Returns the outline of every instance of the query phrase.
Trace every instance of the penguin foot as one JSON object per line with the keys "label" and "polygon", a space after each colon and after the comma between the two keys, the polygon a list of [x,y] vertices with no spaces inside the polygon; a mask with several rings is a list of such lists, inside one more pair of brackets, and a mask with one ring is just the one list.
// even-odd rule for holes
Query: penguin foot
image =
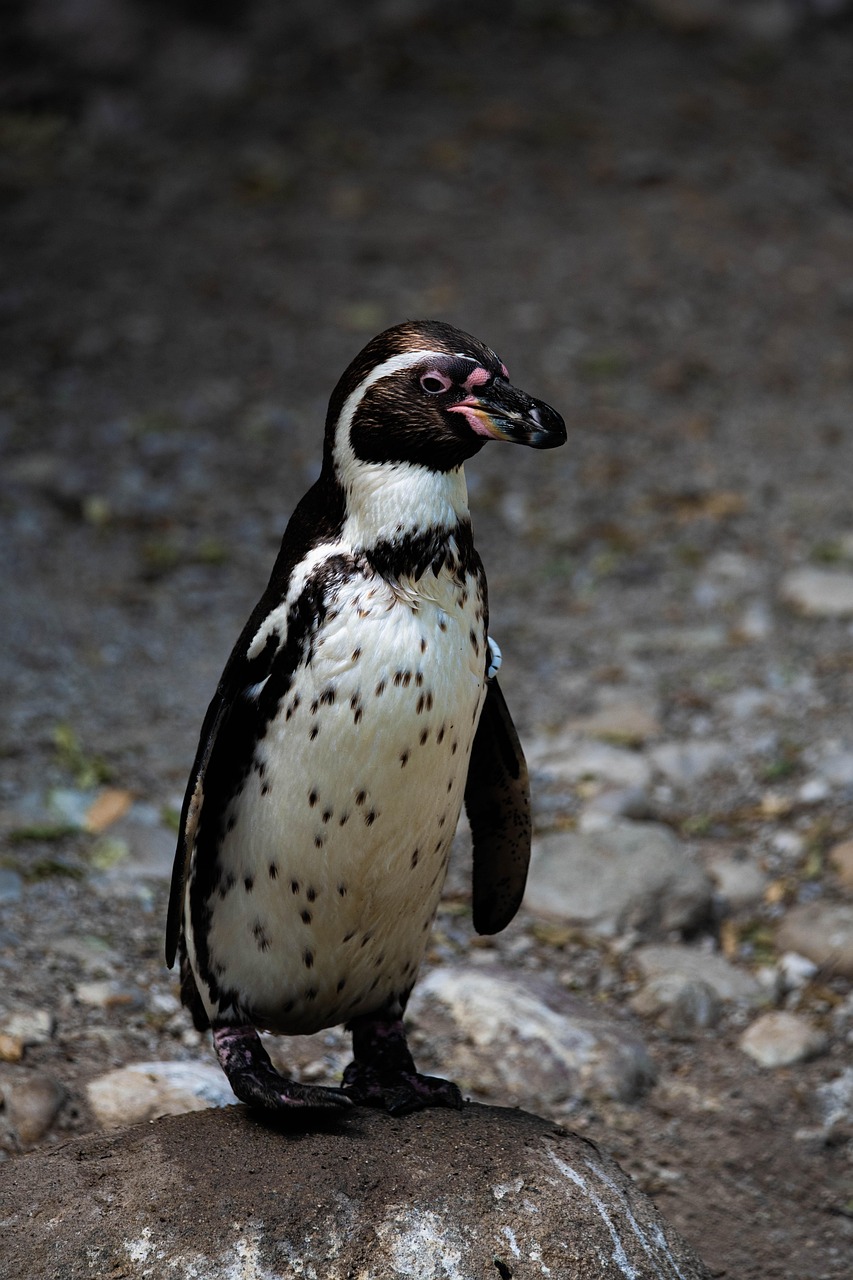
{"label": "penguin foot", "polygon": [[385,1109],[391,1115],[401,1115],[431,1107],[448,1107],[461,1110],[463,1101],[460,1089],[451,1081],[414,1072],[405,1072],[394,1075],[380,1072],[355,1061],[348,1065],[344,1073],[343,1092],[353,1103]]}
{"label": "penguin foot", "polygon": [[356,1104],[382,1108],[397,1116],[429,1107],[448,1107],[459,1110],[463,1104],[462,1096],[456,1084],[441,1078],[423,1075],[417,1072],[407,1044],[402,1020],[362,1017],[347,1024],[353,1035],[354,1059],[343,1073],[343,1093]]}
{"label": "penguin foot", "polygon": [[294,1108],[347,1108],[351,1103],[341,1090],[301,1084],[284,1077],[275,1070],[255,1028],[250,1025],[224,1025],[213,1028],[213,1041],[218,1059],[236,1096],[249,1106],[267,1111],[284,1111]]}

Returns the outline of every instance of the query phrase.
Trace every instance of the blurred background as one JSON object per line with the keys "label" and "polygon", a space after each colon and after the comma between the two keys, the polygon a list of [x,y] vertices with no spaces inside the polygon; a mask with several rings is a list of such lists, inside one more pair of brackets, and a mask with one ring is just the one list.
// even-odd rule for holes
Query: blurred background
{"label": "blurred background", "polygon": [[[237,632],[265,584],[287,516],[318,471],[327,398],[347,362],[378,330],[407,318],[439,317],[475,334],[502,355],[515,382],[561,410],[570,442],[550,455],[489,447],[467,467],[477,543],[489,574],[494,632],[504,651],[503,685],[533,763],[569,750],[564,731],[629,752],[642,778],[570,770],[540,799],[539,831],[570,829],[603,793],[634,788],[621,816],[665,822],[708,874],[714,858],[748,864],[757,877],[732,907],[716,878],[710,915],[678,934],[682,951],[699,942],[751,973],[809,949],[777,937],[789,911],[830,907],[842,923],[847,969],[814,967],[771,995],[823,1029],[822,1067],[774,1097],[775,1115],[791,1114],[841,1059],[853,1031],[852,866],[829,855],[848,838],[853,807],[851,616],[853,607],[853,27],[845,0],[495,0],[491,3],[177,0],[5,0],[0,93],[0,574],[2,581],[0,768],[0,961],[5,967],[6,1091],[36,1070],[56,1081],[54,1114],[35,1138],[95,1124],[83,1086],[96,1072],[143,1056],[202,1057],[161,964],[161,927],[175,816],[204,710]],[[707,1235],[708,1188],[721,1178],[710,1143],[693,1159],[677,1220],[691,1238],[744,1276],[848,1275],[850,1169],[838,1153],[826,1218],[820,1156],[807,1149],[791,1203],[813,1194],[801,1223],[780,1201],[763,1227],[751,1210],[722,1246]],[[532,968],[577,963],[580,988],[626,1005],[638,981],[620,953],[527,923],[513,937]],[[737,1016],[707,1060],[755,1094],[735,1126],[766,1156],[773,1126],[760,1101],[767,1077],[737,1048]],[[705,1122],[672,1094],[661,1111],[618,1116],[626,1162],[633,1133],[647,1154],[675,1112],[698,1145]],[[8,1019],[36,1008],[45,1016],[17,1051]],[[691,1052],[665,1036],[660,1059],[681,1072]],[[613,1131],[613,1115],[590,1106],[587,1122]],[[772,1230],[787,1259],[773,1270]],[[744,1162],[731,1132],[726,1158]]]}

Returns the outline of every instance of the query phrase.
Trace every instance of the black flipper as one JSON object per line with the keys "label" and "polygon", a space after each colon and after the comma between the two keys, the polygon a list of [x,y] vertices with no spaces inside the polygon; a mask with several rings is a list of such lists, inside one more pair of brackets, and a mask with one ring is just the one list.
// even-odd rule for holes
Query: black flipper
{"label": "black flipper", "polygon": [[473,745],[465,793],[465,805],[473,836],[473,924],[479,934],[493,934],[502,931],[515,916],[523,897],[530,855],[531,823],[528,773],[522,749],[505,701],[495,679],[488,684],[487,694]]}

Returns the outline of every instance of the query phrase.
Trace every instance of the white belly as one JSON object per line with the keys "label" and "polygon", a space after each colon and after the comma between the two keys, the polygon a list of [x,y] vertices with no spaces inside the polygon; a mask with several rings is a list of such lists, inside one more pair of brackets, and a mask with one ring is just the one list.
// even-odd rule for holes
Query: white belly
{"label": "white belly", "polygon": [[237,990],[241,1010],[259,1024],[283,1032],[308,1032],[404,1001],[420,965],[439,899],[464,792],[471,747],[485,692],[483,607],[472,578],[463,590],[445,578],[430,578],[417,597],[393,591],[381,578],[346,585],[327,616],[308,664],[300,669],[256,753],[256,765],[227,814],[233,827],[220,846],[222,877],[210,900],[209,958],[222,991]]}

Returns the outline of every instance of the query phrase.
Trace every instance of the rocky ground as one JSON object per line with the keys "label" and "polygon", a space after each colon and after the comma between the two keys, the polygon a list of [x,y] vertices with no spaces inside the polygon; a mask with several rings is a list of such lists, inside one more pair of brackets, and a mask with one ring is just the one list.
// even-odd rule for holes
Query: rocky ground
{"label": "rocky ground", "polygon": [[[0,108],[4,355],[0,382],[3,725],[0,729],[0,1085],[5,1159],[78,1132],[223,1098],[209,1047],[190,1027],[162,961],[163,920],[177,809],[203,711],[232,641],[264,583],[286,516],[317,470],[325,398],[346,362],[375,331],[406,316],[437,315],[478,334],[502,354],[517,382],[558,406],[569,423],[569,446],[548,456],[490,448],[468,467],[477,538],[489,574],[494,632],[504,651],[503,686],[531,760],[537,819],[535,862],[525,910],[499,939],[471,937],[463,834],[411,1016],[421,1066],[454,1075],[473,1099],[529,1107],[593,1137],[620,1161],[719,1275],[799,1279],[848,1276],[853,1268],[853,728],[853,430],[853,29],[834,25],[791,43],[691,42],[621,11],[574,4],[479,19],[425,5],[402,20],[300,17],[297,6],[251,5],[241,26],[198,21],[191,6],[157,20],[127,0],[84,36],[43,23],[44,5],[19,6]],[[332,1077],[345,1059],[344,1039],[333,1032],[280,1047],[305,1078]]]}

